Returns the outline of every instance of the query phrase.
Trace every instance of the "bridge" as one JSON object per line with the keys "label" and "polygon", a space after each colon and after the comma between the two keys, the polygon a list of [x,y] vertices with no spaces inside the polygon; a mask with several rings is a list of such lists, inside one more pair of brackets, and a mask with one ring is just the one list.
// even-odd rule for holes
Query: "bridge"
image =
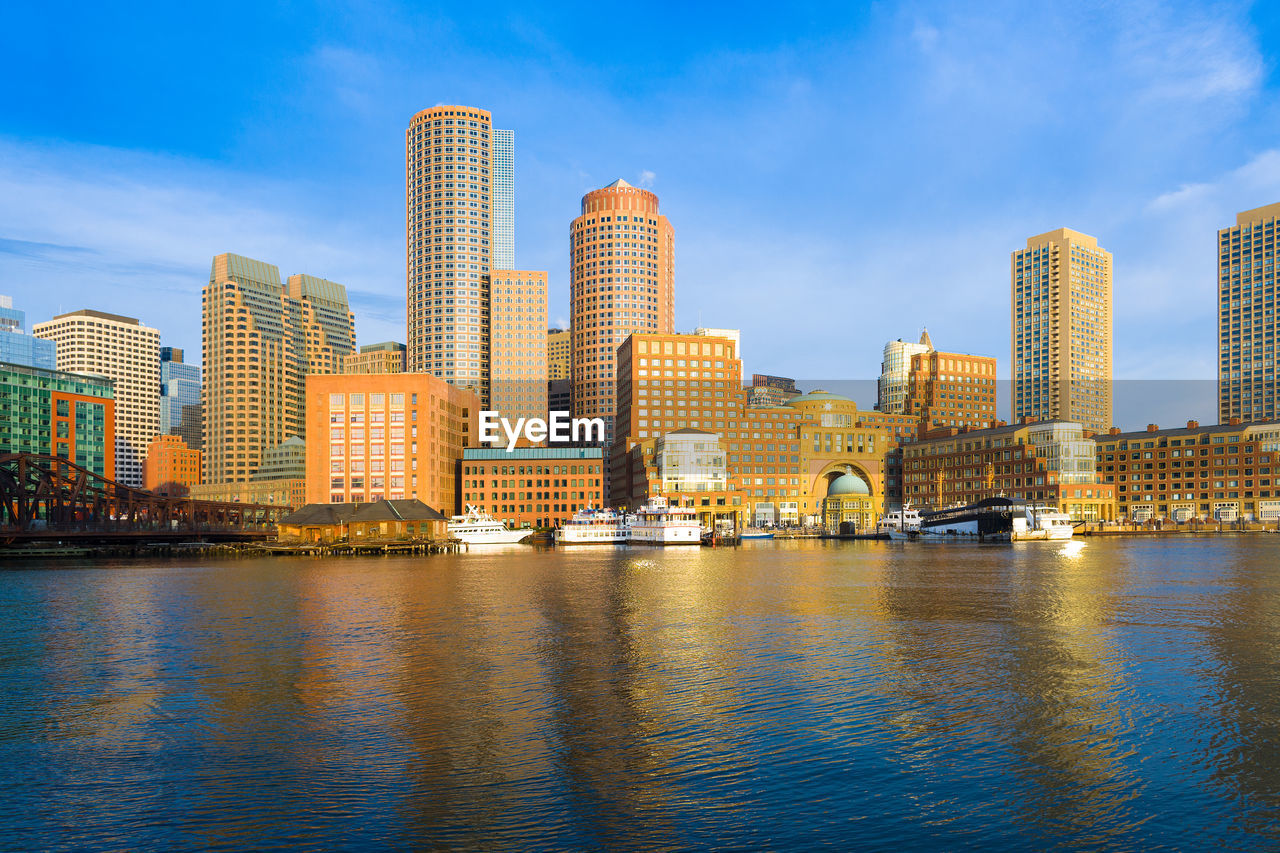
{"label": "bridge", "polygon": [[183,497],[166,497],[117,483],[61,457],[39,454],[0,454],[0,545],[47,542],[160,541],[183,541],[195,539],[214,542],[249,541],[274,537],[276,522],[291,511],[290,507],[195,500]]}

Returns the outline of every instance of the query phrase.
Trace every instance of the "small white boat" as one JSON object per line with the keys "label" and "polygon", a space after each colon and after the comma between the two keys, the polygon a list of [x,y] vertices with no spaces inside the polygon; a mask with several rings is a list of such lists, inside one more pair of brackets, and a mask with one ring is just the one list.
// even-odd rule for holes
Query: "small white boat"
{"label": "small white boat", "polygon": [[756,528],[746,528],[739,534],[739,538],[745,540],[749,539],[768,540],[774,538],[774,532]]}
{"label": "small white boat", "polygon": [[702,528],[697,519],[695,509],[687,507],[671,507],[665,497],[651,497],[647,504],[638,510],[630,527],[628,541],[635,544],[669,545],[680,544],[701,545]]}
{"label": "small white boat", "polygon": [[611,509],[595,509],[588,507],[577,511],[571,519],[555,531],[555,541],[557,545],[626,543],[628,539],[630,518]]}
{"label": "small white boat", "polygon": [[1026,531],[1015,530],[1012,539],[1017,540],[1068,540],[1074,536],[1074,524],[1069,515],[1060,511],[1055,507],[1041,504],[1028,506],[1026,510]]}
{"label": "small white boat", "polygon": [[510,530],[501,522],[468,503],[465,514],[451,517],[448,523],[448,534],[468,544],[512,544],[520,542],[532,535],[533,529]]}
{"label": "small white boat", "polygon": [[877,534],[888,535],[889,539],[896,541],[903,541],[916,538],[920,534],[921,520],[919,511],[912,508],[908,502],[898,511],[886,514],[880,518],[877,527]]}

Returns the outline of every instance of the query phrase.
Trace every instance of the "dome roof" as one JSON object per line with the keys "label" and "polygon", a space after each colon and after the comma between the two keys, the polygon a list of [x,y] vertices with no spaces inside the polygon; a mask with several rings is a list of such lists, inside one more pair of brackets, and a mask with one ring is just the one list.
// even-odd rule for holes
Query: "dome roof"
{"label": "dome roof", "polygon": [[786,401],[786,405],[793,405],[798,403],[811,402],[836,402],[853,403],[854,401],[849,398],[819,389],[814,390]]}
{"label": "dome roof", "polygon": [[847,495],[870,495],[870,488],[864,480],[851,472],[846,472],[831,483],[828,488],[827,497],[837,497]]}

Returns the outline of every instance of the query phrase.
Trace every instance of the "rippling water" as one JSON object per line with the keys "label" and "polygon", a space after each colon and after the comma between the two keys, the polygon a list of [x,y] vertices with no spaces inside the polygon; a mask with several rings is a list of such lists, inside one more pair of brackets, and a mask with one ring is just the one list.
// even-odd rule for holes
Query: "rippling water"
{"label": "rippling water", "polygon": [[1280,848],[1280,536],[1208,541],[1083,541],[1002,546],[800,542],[753,543],[738,549],[515,549],[413,559],[278,560],[28,567],[0,573],[0,840],[5,849],[346,848],[624,849],[681,848],[1159,849]]}

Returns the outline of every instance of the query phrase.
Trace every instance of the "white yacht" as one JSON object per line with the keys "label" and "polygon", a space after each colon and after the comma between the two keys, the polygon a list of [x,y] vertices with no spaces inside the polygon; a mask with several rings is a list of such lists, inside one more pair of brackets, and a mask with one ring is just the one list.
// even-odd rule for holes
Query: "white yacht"
{"label": "white yacht", "polygon": [[508,530],[503,523],[482,512],[474,506],[468,504],[465,514],[451,517],[448,523],[448,534],[468,544],[511,544],[520,542],[532,535],[533,529],[515,530]]}
{"label": "white yacht", "polygon": [[693,508],[669,506],[666,497],[653,497],[636,514],[629,530],[629,542],[636,544],[652,544],[657,545],[680,544],[700,545],[702,530]]}
{"label": "white yacht", "polygon": [[557,545],[580,544],[606,544],[627,542],[630,518],[611,509],[595,509],[588,507],[577,511],[571,519],[555,531],[555,541]]}
{"label": "white yacht", "polygon": [[1059,540],[1071,539],[1074,534],[1074,525],[1069,515],[1060,511],[1055,507],[1044,505],[1031,505],[1026,508],[1027,529],[1025,535],[1019,536],[1015,530],[1014,539],[1036,539]]}
{"label": "white yacht", "polygon": [[877,534],[885,535],[894,540],[903,540],[913,538],[920,533],[921,519],[919,511],[907,504],[896,512],[888,513],[880,518],[877,527]]}

